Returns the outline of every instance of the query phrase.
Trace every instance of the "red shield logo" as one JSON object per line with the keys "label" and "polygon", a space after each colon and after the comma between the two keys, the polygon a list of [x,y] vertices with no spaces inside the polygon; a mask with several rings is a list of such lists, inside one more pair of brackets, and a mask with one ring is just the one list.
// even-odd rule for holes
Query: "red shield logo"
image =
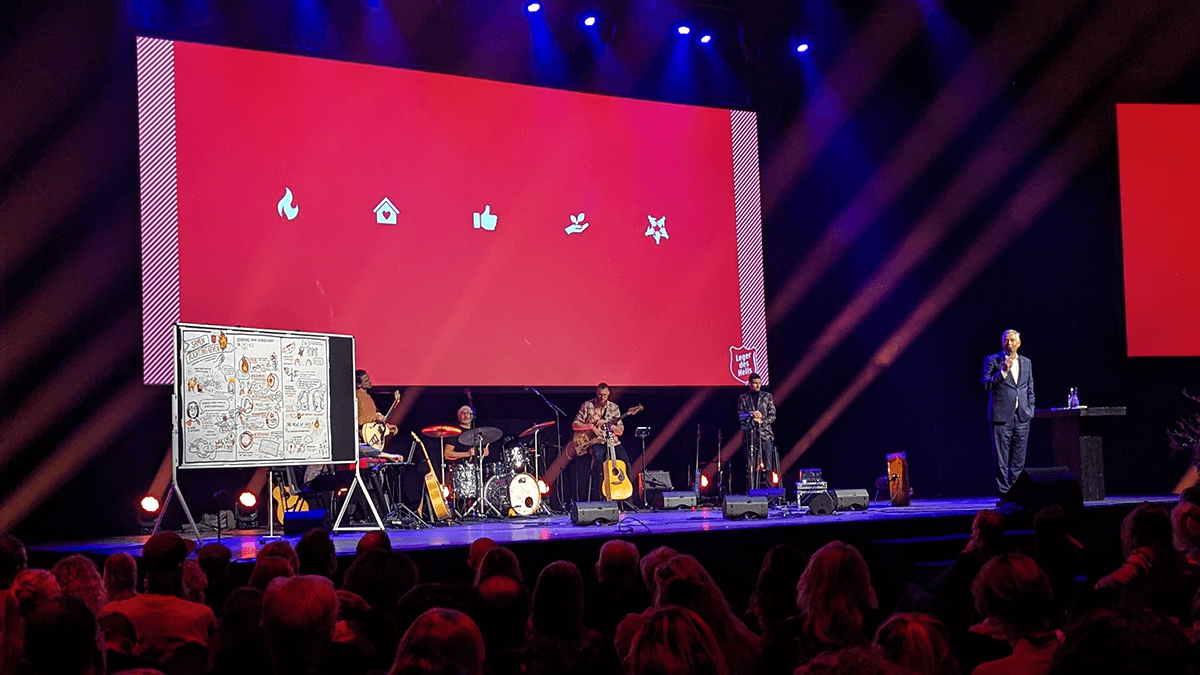
{"label": "red shield logo", "polygon": [[756,355],[756,350],[752,348],[738,347],[730,346],[730,369],[731,373],[736,380],[743,384],[747,384],[750,374],[757,372]]}

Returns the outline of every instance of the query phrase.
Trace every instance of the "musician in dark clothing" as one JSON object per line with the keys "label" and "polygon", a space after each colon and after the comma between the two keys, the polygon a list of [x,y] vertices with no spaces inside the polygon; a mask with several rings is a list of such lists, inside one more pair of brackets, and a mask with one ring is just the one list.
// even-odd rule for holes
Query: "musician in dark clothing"
{"label": "musician in dark clothing", "polygon": [[748,379],[749,391],[739,396],[737,408],[740,425],[744,432],[747,454],[747,489],[766,487],[776,485],[771,480],[773,474],[778,475],[779,459],[774,446],[774,435],[771,425],[776,419],[776,408],[772,394],[762,390],[762,378],[754,372]]}

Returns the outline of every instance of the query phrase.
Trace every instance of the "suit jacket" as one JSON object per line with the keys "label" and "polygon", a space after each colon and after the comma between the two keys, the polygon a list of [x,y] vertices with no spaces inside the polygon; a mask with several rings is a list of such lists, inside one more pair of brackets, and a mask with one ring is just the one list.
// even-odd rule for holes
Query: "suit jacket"
{"label": "suit jacket", "polygon": [[774,437],[771,425],[776,419],[776,409],[772,394],[766,391],[760,391],[757,408],[753,404],[752,393],[748,392],[739,396],[737,409],[741,428],[748,431],[755,425],[749,414],[752,410],[757,410],[762,413],[763,419],[760,438],[769,441],[773,441]]}
{"label": "suit jacket", "polygon": [[982,381],[984,387],[990,394],[988,401],[988,420],[997,423],[1006,423],[1016,414],[1018,423],[1028,422],[1034,416],[1035,404],[1034,382],[1030,358],[1018,355],[1019,371],[1019,382],[1013,383],[1011,373],[1007,378],[1002,374],[1005,358],[1003,353],[988,355],[984,362]]}

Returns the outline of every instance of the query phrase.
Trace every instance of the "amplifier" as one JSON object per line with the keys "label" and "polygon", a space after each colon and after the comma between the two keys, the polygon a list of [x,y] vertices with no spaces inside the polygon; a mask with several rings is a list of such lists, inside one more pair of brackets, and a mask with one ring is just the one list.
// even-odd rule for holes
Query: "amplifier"
{"label": "amplifier", "polygon": [[736,495],[727,495],[724,500],[723,507],[723,514],[726,519],[767,518],[769,509],[767,497],[756,497]]}
{"label": "amplifier", "polygon": [[608,524],[619,522],[619,512],[616,502],[606,501],[597,501],[595,502],[577,502],[573,504],[571,512],[571,522],[576,525]]}

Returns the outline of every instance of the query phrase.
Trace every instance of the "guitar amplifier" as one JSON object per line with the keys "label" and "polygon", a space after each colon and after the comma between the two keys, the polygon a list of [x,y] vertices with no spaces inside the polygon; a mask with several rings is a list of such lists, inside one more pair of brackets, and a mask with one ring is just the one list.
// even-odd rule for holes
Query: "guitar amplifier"
{"label": "guitar amplifier", "polygon": [[665,490],[669,491],[673,489],[673,485],[669,471],[647,470],[639,474],[639,491],[644,503],[652,503],[656,498],[656,494]]}

